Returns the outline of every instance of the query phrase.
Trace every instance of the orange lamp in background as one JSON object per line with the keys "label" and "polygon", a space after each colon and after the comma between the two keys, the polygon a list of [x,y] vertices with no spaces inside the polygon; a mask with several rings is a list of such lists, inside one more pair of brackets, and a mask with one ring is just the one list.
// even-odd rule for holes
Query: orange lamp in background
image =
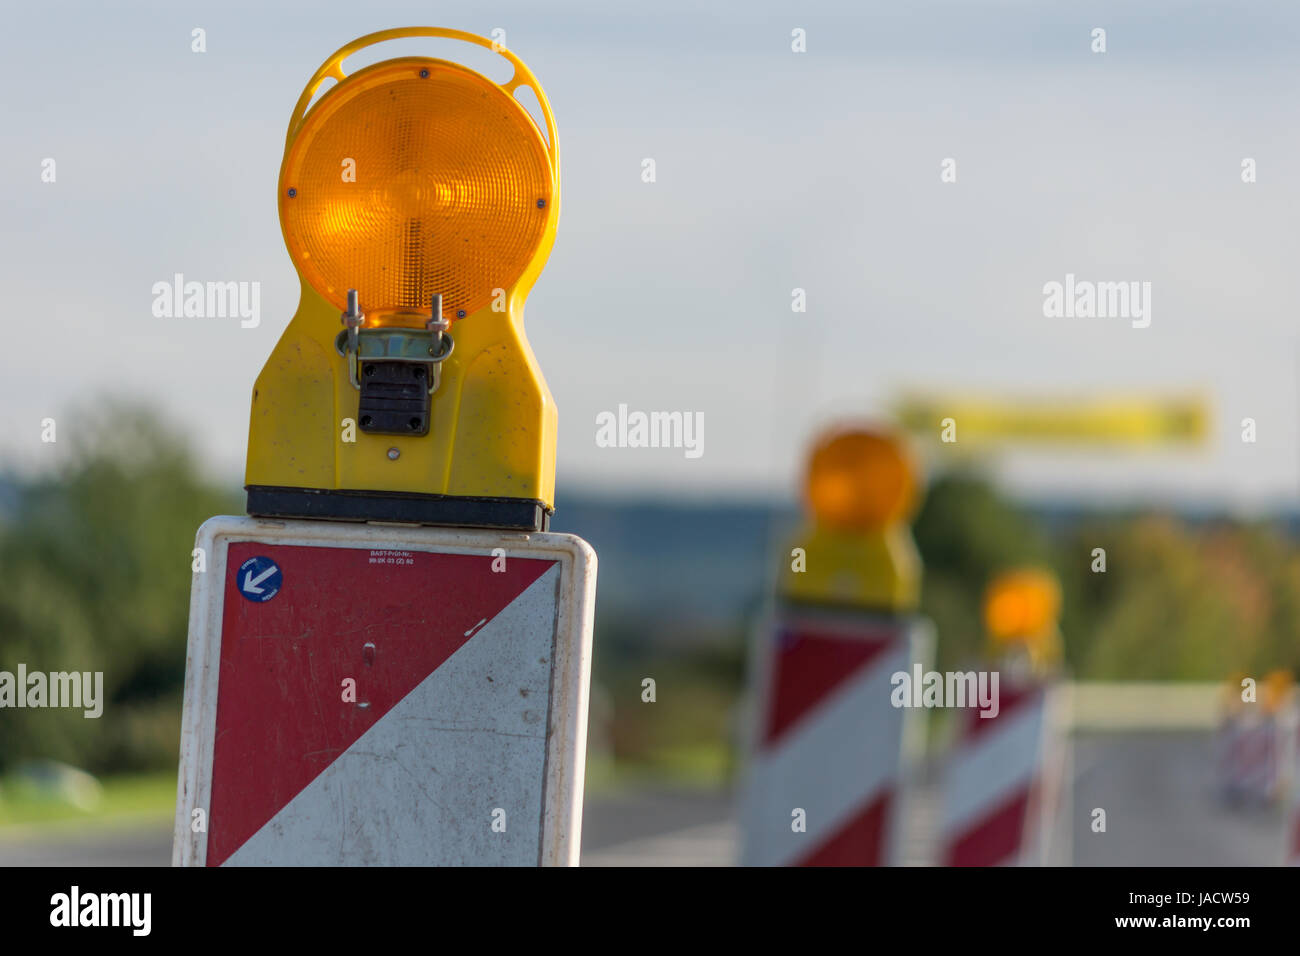
{"label": "orange lamp in background", "polygon": [[802,567],[793,561],[783,572],[780,585],[782,595],[793,600],[840,603],[890,612],[913,610],[919,602],[920,562],[908,525],[919,496],[919,470],[901,434],[884,427],[854,425],[830,429],[813,445],[803,491],[812,522],[795,538],[807,560]]}
{"label": "orange lamp in background", "polygon": [[996,657],[1020,654],[1026,655],[1032,669],[1039,671],[1054,669],[1060,664],[1062,652],[1058,623],[1062,602],[1060,586],[1054,574],[1034,567],[1005,571],[992,580],[985,591],[983,611],[984,622],[992,653]]}
{"label": "orange lamp in background", "polygon": [[890,865],[902,860],[902,801],[908,769],[923,741],[923,710],[897,705],[898,674],[909,675],[930,657],[930,627],[914,613],[919,602],[921,563],[908,526],[919,494],[918,470],[902,438],[890,428],[856,424],[830,429],[815,442],[809,454],[804,490],[807,518],[780,550],[781,569],[766,622],[756,631],[750,653],[751,739],[741,815],[745,865]]}

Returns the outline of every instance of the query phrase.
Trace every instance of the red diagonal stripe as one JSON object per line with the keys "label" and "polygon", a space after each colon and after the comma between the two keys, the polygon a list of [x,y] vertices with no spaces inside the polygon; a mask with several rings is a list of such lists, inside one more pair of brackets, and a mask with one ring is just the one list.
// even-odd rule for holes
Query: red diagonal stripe
{"label": "red diagonal stripe", "polygon": [[[376,722],[467,641],[484,626],[554,564],[548,560],[508,558],[504,572],[492,572],[490,556],[406,552],[413,563],[373,564],[370,549],[288,546],[241,542],[231,544],[228,552],[210,805],[207,864],[220,865]],[[266,603],[254,603],[240,595],[235,579],[238,566],[252,556],[265,556],[279,564],[283,577],[280,593]],[[342,701],[343,678],[356,680],[356,704]]]}
{"label": "red diagonal stripe", "polygon": [[883,651],[896,637],[891,633],[883,633],[878,637],[851,637],[788,625],[778,630],[772,665],[772,673],[764,745],[770,745],[815,706]]}
{"label": "red diagonal stripe", "polygon": [[949,844],[943,862],[944,866],[997,866],[1015,862],[1022,850],[1030,797],[1030,788],[1024,788],[1013,795],[1005,802],[971,824],[962,837]]}
{"label": "red diagonal stripe", "polygon": [[983,717],[979,706],[964,707],[962,718],[963,728],[963,743],[976,739],[998,727],[1005,727],[1012,714],[1032,706],[1040,707],[1044,705],[1045,689],[1040,685],[1025,685],[1017,686],[1000,682],[998,698],[998,714],[994,717]]}
{"label": "red diagonal stripe", "polygon": [[802,866],[884,866],[887,862],[884,857],[893,801],[893,790],[887,790],[866,804],[810,854],[796,864]]}

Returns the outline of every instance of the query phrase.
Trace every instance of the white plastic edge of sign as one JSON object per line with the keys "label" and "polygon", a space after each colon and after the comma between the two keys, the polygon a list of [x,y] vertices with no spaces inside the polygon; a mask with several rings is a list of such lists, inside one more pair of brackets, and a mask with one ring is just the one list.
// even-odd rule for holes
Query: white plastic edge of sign
{"label": "white plastic edge of sign", "polygon": [[193,573],[184,692],[180,759],[172,862],[174,866],[202,866],[206,863],[207,829],[196,833],[191,826],[192,810],[210,807],[211,779],[228,544],[238,541],[267,541],[274,544],[491,555],[492,549],[503,548],[513,556],[556,560],[561,566],[552,675],[539,860],[542,865],[577,866],[580,851],[591,655],[597,563],[595,551],[575,535],[544,532],[531,533],[402,525],[265,519],[242,516],[216,516],[199,527],[195,544],[205,555],[206,571]]}

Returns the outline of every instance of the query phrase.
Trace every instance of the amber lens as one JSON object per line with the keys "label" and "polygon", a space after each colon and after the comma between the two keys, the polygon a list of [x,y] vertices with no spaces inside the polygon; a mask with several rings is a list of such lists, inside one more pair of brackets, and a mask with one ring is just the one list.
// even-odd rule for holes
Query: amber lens
{"label": "amber lens", "polygon": [[[1285,670],[1274,670],[1266,675],[1264,681],[1262,701],[1267,711],[1275,712],[1281,709],[1287,704],[1292,692],[1293,680],[1291,673]],[[1240,680],[1236,685],[1240,689]]]}
{"label": "amber lens", "polygon": [[903,519],[910,510],[915,493],[915,470],[899,438],[885,433],[854,429],[836,432],[819,442],[811,457],[806,486],[808,502],[816,517],[824,524],[851,530],[870,530]]}
{"label": "amber lens", "polygon": [[355,73],[325,94],[311,111],[285,157],[280,180],[280,215],[290,255],[308,283],[342,311],[349,287],[358,289],[361,308],[371,317],[388,312],[426,313],[433,293],[443,294],[444,315],[454,318],[480,309],[521,276],[543,239],[551,197],[551,175],[543,139],[528,113],[510,95],[474,72],[439,60],[391,60]]}
{"label": "amber lens", "polygon": [[1059,615],[1061,598],[1059,584],[1050,573],[1034,570],[1023,570],[1004,573],[994,580],[986,591],[984,607],[985,624],[989,635],[998,640],[1032,639],[1049,633],[1054,629]]}

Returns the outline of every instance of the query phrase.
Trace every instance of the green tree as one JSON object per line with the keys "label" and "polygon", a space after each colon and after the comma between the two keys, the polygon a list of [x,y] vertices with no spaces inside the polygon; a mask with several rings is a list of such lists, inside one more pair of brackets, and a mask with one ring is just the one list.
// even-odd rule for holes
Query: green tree
{"label": "green tree", "polygon": [[193,533],[212,514],[242,511],[238,496],[218,490],[199,470],[182,435],[147,409],[111,403],[70,417],[60,427],[61,464],[49,476],[17,482],[18,509],[0,531],[0,573],[11,585],[0,590],[0,669],[14,671],[20,661],[31,671],[103,671],[105,704],[102,718],[86,720],[78,710],[0,710],[0,768],[21,758],[52,757],[97,771],[163,767],[175,761],[178,752],[180,694],[183,687]]}
{"label": "green tree", "polygon": [[955,471],[940,476],[931,484],[913,527],[914,534],[924,565],[921,611],[936,624],[938,665],[944,669],[960,667],[981,653],[984,643],[982,620],[982,594],[987,583],[998,572],[1017,565],[1051,565],[1049,540],[1032,516],[999,494],[993,484],[976,471]]}

